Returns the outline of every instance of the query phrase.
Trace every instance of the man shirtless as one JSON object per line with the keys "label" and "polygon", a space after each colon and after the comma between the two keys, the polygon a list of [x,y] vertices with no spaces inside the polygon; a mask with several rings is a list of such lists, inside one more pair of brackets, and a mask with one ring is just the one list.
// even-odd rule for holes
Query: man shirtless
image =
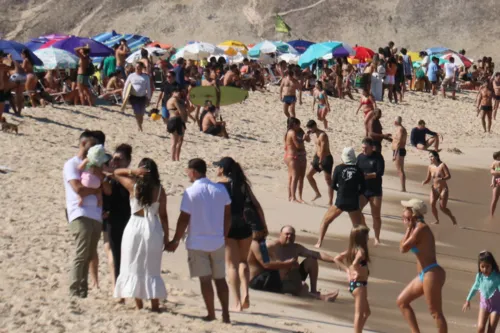
{"label": "man shirtless", "polygon": [[91,78],[89,73],[89,69],[92,65],[90,57],[90,48],[87,44],[86,46],[82,47],[75,48],[76,55],[80,58],[78,70],[77,75],[77,81],[78,91],[80,96],[80,100],[83,106],[87,100],[88,106],[93,106],[93,99],[91,95],[89,87],[91,83]]}
{"label": "man shirtless", "polygon": [[492,80],[493,88],[495,95],[494,111],[493,115],[493,119],[496,120],[496,117],[500,102],[500,72],[496,72],[494,77]]}
{"label": "man shirtless", "polygon": [[323,131],[318,129],[316,122],[314,120],[310,120],[306,125],[308,130],[306,136],[308,138],[311,134],[315,134],[314,144],[315,142],[316,152],[312,161],[310,170],[307,174],[307,178],[315,193],[315,196],[312,201],[322,197],[314,177],[315,174],[324,171],[324,175],[328,188],[329,200],[328,202],[330,207],[333,203],[333,187],[331,186],[332,180],[332,173],[334,162],[334,160],[329,147],[329,142],[327,134]]}
{"label": "man shirtless", "polygon": [[203,133],[226,138],[229,138],[226,129],[226,123],[223,121],[217,121],[215,115],[216,107],[210,103],[206,103],[204,110],[201,115],[200,119],[201,123],[201,129]]}
{"label": "man shirtless", "polygon": [[[493,101],[494,93],[493,88],[490,82],[485,82],[481,87],[478,93],[477,100],[477,117],[481,112],[482,116],[481,119],[483,128],[485,132],[491,133],[491,129],[493,106]],[[487,128],[486,125],[486,118],[487,120]]]}
{"label": "man shirtless", "polygon": [[296,95],[296,91],[299,90],[299,104],[302,105],[302,91],[300,83],[295,77],[294,68],[290,66],[285,76],[282,80],[280,86],[280,99],[284,104],[284,113],[288,118],[295,117],[295,107],[297,99]]}
{"label": "man shirtless", "polygon": [[130,52],[130,50],[125,39],[121,39],[119,47],[117,48],[115,52],[116,62],[116,71],[120,71],[124,80],[127,78],[126,71],[125,73],[126,60],[127,56]]}
{"label": "man shirtless", "polygon": [[232,64],[234,65],[231,65],[230,69],[224,76],[224,83],[223,81],[224,86],[239,87],[240,84],[239,79],[239,72],[237,66],[238,65]]}
{"label": "man shirtless", "polygon": [[122,74],[120,71],[116,71],[109,79],[107,83],[105,93],[98,97],[105,99],[109,99],[109,97],[115,95],[120,95],[121,97],[123,90],[124,86],[124,82],[122,78]]}
{"label": "man shirtless", "polygon": [[402,120],[401,116],[397,116],[394,123],[395,127],[394,135],[393,133],[392,137],[392,141],[393,159],[400,179],[401,185],[401,191],[406,193],[406,177],[404,169],[404,159],[406,155],[406,149],[405,149],[407,138],[407,130],[402,125]]}
{"label": "man shirtless", "polygon": [[[250,288],[260,290],[287,293],[297,296],[314,298],[332,302],[338,297],[338,291],[331,293],[322,295],[317,290],[317,283],[319,270],[318,259],[327,262],[333,262],[333,258],[325,253],[321,252],[312,251],[299,244],[295,243],[295,229],[290,226],[284,226],[281,230],[279,239],[266,245],[264,239],[256,240],[252,240],[248,262],[250,270]],[[267,275],[271,281],[271,285],[266,286],[263,280]],[[299,265],[297,257],[306,257]],[[311,287],[308,286],[305,281],[309,275]]]}

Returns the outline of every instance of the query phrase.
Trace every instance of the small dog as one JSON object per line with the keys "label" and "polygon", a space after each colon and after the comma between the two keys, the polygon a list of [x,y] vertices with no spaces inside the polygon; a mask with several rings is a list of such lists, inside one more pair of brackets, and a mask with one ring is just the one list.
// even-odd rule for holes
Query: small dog
{"label": "small dog", "polygon": [[2,117],[0,123],[1,121],[1,125],[2,131],[6,132],[10,132],[18,134],[18,125],[10,123],[7,122],[5,118],[6,117]]}

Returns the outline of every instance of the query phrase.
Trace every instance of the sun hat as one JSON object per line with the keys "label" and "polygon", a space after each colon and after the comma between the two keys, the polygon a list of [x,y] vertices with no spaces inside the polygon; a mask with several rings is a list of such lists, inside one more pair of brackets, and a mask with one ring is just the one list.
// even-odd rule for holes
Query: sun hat
{"label": "sun hat", "polygon": [[341,157],[342,161],[346,164],[348,165],[352,165],[356,164],[356,155],[354,149],[351,147],[345,147],[343,150]]}
{"label": "sun hat", "polygon": [[411,199],[407,201],[401,201],[402,206],[406,208],[410,208],[412,210],[414,214],[422,216],[426,214],[427,210],[427,207],[423,200],[417,199]]}

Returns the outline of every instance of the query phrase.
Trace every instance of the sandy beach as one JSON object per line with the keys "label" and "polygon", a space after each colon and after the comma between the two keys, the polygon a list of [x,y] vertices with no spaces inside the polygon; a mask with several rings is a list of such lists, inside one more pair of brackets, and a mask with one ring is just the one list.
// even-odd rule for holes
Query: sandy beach
{"label": "sandy beach", "polygon": [[[64,213],[64,195],[62,168],[65,161],[76,154],[79,133],[85,129],[102,130],[106,135],[106,149],[112,151],[120,142],[133,145],[133,167],[144,157],[153,158],[158,164],[163,185],[167,191],[170,228],[175,229],[182,193],[189,183],[184,171],[190,158],[199,157],[211,162],[229,155],[242,164],[264,209],[272,238],[276,237],[282,225],[291,224],[297,229],[297,241],[311,248],[316,243],[320,222],[327,208],[326,187],[321,175],[316,177],[323,197],[312,205],[313,190],[305,183],[304,198],[308,204],[294,204],[287,201],[283,142],[287,123],[275,88],[266,93],[254,92],[245,103],[222,108],[222,116],[228,124],[229,141],[201,134],[193,123],[188,124],[180,162],[170,162],[170,140],[161,121],[145,120],[144,133],[138,133],[131,109],[122,114],[117,107],[105,106],[91,107],[53,106],[25,110],[22,119],[6,114],[7,121],[19,124],[19,135],[0,132],[0,165],[14,170],[0,175],[0,332],[174,332],[352,332],[353,302],[344,273],[332,265],[321,263],[318,286],[323,291],[341,290],[336,303],[300,299],[289,296],[250,291],[251,308],[243,313],[231,313],[232,326],[201,321],[205,311],[197,279],[189,279],[186,251],[182,243],[176,254],[163,254],[162,273],[169,295],[164,305],[167,310],[159,314],[134,310],[132,301],[119,306],[112,297],[110,277],[103,246],[99,244],[100,266],[100,290],[91,290],[87,299],[70,299],[68,295],[69,270],[74,248]],[[485,248],[497,255],[500,217],[490,222],[488,215],[491,194],[489,169],[500,138],[499,123],[494,122],[491,134],[484,134],[474,106],[475,92],[458,94],[458,101],[408,91],[403,104],[377,103],[383,112],[382,123],[385,132],[393,132],[393,117],[401,115],[408,132],[423,118],[430,129],[443,135],[441,158],[451,170],[449,207],[458,218],[459,227],[455,227],[441,212],[441,225],[431,227],[436,238],[438,261],[447,272],[443,306],[450,332],[458,333],[475,331],[479,297],[473,301],[472,311],[462,314],[461,308],[477,270],[477,254]],[[430,187],[421,185],[428,163],[427,154],[409,148],[406,160],[408,193],[401,194],[389,144],[385,143],[383,148],[386,164],[384,186],[382,246],[370,248],[372,258],[368,291],[372,314],[367,323],[365,332],[407,332],[408,328],[396,305],[396,298],[405,285],[417,275],[415,255],[399,253],[398,246],[404,232],[399,201],[415,197],[428,201]],[[340,160],[340,151],[347,146],[352,146],[359,152],[363,133],[362,114],[354,115],[360,99],[356,93],[354,101],[329,98],[333,110],[328,116],[331,128],[327,131],[336,166]],[[347,247],[351,225],[347,215],[343,215],[331,225],[322,249],[333,256]],[[422,297],[413,304],[423,333],[436,331],[424,300]],[[312,97],[304,95],[302,106],[297,105],[297,117],[304,123],[315,118],[312,109]],[[312,157],[313,143],[307,145],[309,162]],[[211,167],[208,176],[214,179],[216,169]],[[220,307],[216,299],[217,314],[220,318]],[[368,214],[367,223],[371,226],[371,218]]]}

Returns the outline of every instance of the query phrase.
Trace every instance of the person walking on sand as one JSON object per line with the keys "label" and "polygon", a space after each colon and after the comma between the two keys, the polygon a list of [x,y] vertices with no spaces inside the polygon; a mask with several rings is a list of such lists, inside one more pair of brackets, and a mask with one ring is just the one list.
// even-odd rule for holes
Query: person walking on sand
{"label": "person walking on sand", "polygon": [[252,226],[245,218],[245,206],[247,202],[256,202],[256,199],[252,192],[250,183],[240,165],[230,157],[225,157],[218,161],[213,163],[217,168],[217,174],[220,180],[218,183],[224,185],[231,199],[231,224],[226,242],[226,259],[227,273],[231,292],[235,299],[234,311],[241,311],[250,307],[249,290],[249,269],[247,261],[252,240]]}
{"label": "person walking on sand", "polygon": [[168,243],[169,235],[167,208],[167,196],[161,184],[156,163],[148,158],[142,158],[137,169],[116,169],[113,174],[116,180],[129,191],[130,197],[131,216],[125,228],[122,239],[120,273],[116,281],[114,297],[119,298],[135,298],[136,309],[143,309],[143,299],[150,300],[152,311],[159,312],[160,301],[167,297],[166,287],[161,276],[161,263],[163,250]]}
{"label": "person walking on sand", "polygon": [[492,189],[492,198],[490,208],[490,217],[493,217],[496,209],[497,203],[499,199],[500,195],[500,151],[496,151],[493,155],[494,162],[493,163],[490,170],[492,177],[491,185]]}
{"label": "person walking on sand", "polygon": [[186,240],[189,268],[191,278],[199,277],[201,290],[208,314],[203,320],[212,321],[216,320],[214,301],[214,293],[212,285],[214,279],[222,311],[223,323],[230,323],[229,306],[229,292],[225,277],[226,273],[225,266],[225,242],[231,226],[231,200],[223,185],[214,183],[206,178],[207,165],[202,159],[196,158],[189,161],[188,165],[187,174],[193,185],[184,192],[175,234],[172,240],[165,249],[170,252],[175,252],[188,227],[188,235]]}
{"label": "person walking on sand", "polygon": [[406,154],[407,130],[402,124],[402,116],[397,116],[394,121],[395,129],[392,138],[393,161],[394,161],[398,175],[400,179],[401,187],[401,192],[406,192],[406,177],[404,167],[404,162]]}
{"label": "person walking on sand", "polygon": [[418,276],[411,281],[400,294],[397,299],[397,304],[400,309],[412,332],[416,333],[420,332],[415,314],[410,304],[419,297],[424,296],[428,305],[431,315],[434,319],[439,333],[448,333],[447,323],[443,313],[442,304],[442,290],[446,280],[446,272],[441,266],[437,264],[435,239],[431,229],[424,221],[424,216],[427,211],[427,207],[423,201],[418,199],[412,199],[408,201],[400,201],[404,209],[402,217],[406,230],[405,234],[400,243],[399,249],[402,253],[406,253],[410,251],[416,255]]}
{"label": "person walking on sand", "polygon": [[[477,100],[477,117],[481,112],[481,120],[484,131],[485,132],[491,133],[491,129],[493,108],[493,98],[495,94],[493,90],[491,82],[485,82],[481,87],[478,93]],[[487,121],[487,126],[485,125]]]}
{"label": "person walking on sand", "polygon": [[478,315],[478,333],[494,333],[500,319],[500,274],[498,265],[492,253],[488,251],[483,251],[479,253],[478,260],[478,272],[476,275],[475,281],[470,290],[462,309],[465,313],[470,307],[470,301],[476,294],[478,290],[480,293],[480,307]]}
{"label": "person walking on sand", "polygon": [[297,99],[296,92],[298,89],[299,93],[299,104],[302,105],[302,90],[299,81],[295,77],[293,67],[289,67],[285,77],[282,80],[280,86],[280,99],[283,103],[283,107],[284,113],[287,118],[295,117],[295,107]]}
{"label": "person walking on sand", "polygon": [[313,158],[310,169],[307,174],[307,179],[315,192],[315,196],[312,201],[314,201],[321,197],[317,184],[314,178],[314,174],[324,172],[325,181],[328,187],[329,200],[328,203],[330,207],[333,203],[332,170],[333,172],[334,160],[330,151],[328,135],[323,131],[319,130],[315,121],[310,119],[306,125],[308,130],[305,136],[309,137],[315,135],[314,143],[316,148],[316,152]]}
{"label": "person walking on sand", "polygon": [[367,293],[367,282],[369,274],[368,264],[370,261],[368,247],[369,229],[365,226],[359,225],[351,229],[348,249],[334,258],[335,262],[340,268],[346,272],[349,283],[349,290],[355,300],[354,329],[354,333],[362,333],[367,320],[371,313],[370,307],[368,302]]}
{"label": "person walking on sand", "polygon": [[360,202],[360,196],[365,190],[365,182],[364,175],[360,168],[356,165],[356,156],[353,147],[347,147],[343,150],[341,159],[343,163],[335,167],[331,186],[337,193],[335,205],[329,207],[323,218],[320,228],[319,237],[315,247],[320,248],[327,231],[329,225],[339,216],[344,212],[348,212],[350,218],[352,223],[353,227],[364,222],[361,217]]}
{"label": "person walking on sand", "polygon": [[[302,198],[303,180],[302,174],[304,174],[307,167],[307,161],[304,143],[305,138],[303,131],[300,126],[300,120],[291,116],[288,120],[288,125],[287,132],[285,136],[285,153],[284,160],[288,168],[288,193],[289,201],[292,202],[304,203]],[[296,195],[297,188],[299,193],[297,201]]]}
{"label": "person walking on sand", "polygon": [[318,120],[323,122],[324,128],[327,129],[328,127],[328,122],[326,117],[330,110],[330,106],[328,101],[328,97],[326,93],[323,89],[323,85],[321,81],[317,81],[316,86],[313,92],[313,98],[314,96],[313,105],[313,113],[315,105],[317,105],[317,112],[316,110]]}
{"label": "person walking on sand", "polygon": [[453,225],[457,225],[456,219],[447,207],[449,195],[449,191],[447,183],[447,180],[451,179],[451,175],[447,165],[440,160],[439,154],[435,151],[430,151],[429,154],[430,165],[429,165],[426,179],[422,183],[422,185],[427,185],[432,179],[432,183],[430,197],[430,201],[433,215],[436,220],[433,224],[439,224],[438,212],[436,206],[438,199],[440,202],[440,210],[452,220]]}
{"label": "person walking on sand", "polygon": [[[365,138],[362,142],[362,153],[358,155],[356,164],[364,174],[365,182],[364,192],[360,196],[359,202],[361,211],[369,202],[373,221],[373,227],[375,235],[375,245],[380,244],[380,235],[382,223],[381,214],[382,198],[383,194],[382,187],[382,180],[385,170],[385,161],[383,155],[373,149],[374,145],[373,140],[369,138]],[[361,218],[362,220],[361,224],[366,224],[364,216],[362,213]]]}
{"label": "person walking on sand", "polygon": [[125,69],[126,63],[126,59],[128,55],[130,52],[130,50],[125,39],[121,39],[118,47],[115,52],[116,62],[116,66],[115,71],[120,71],[122,74],[123,79],[125,80],[127,79],[127,75]]}
{"label": "person walking on sand", "polygon": [[451,87],[452,91],[452,99],[455,99],[455,91],[456,73],[458,72],[458,68],[455,63],[454,57],[450,56],[452,57],[449,57],[449,63],[444,64],[445,76],[441,86],[443,97],[446,98],[446,91],[445,91],[447,87]]}
{"label": "person walking on sand", "polygon": [[[145,112],[146,114],[146,108],[150,101],[153,93],[152,88],[150,82],[150,78],[147,74],[143,72],[145,68],[143,62],[137,62],[135,65],[135,72],[129,75],[124,85],[123,93],[127,91],[129,85],[133,86],[131,92],[130,90],[129,103],[131,104],[135,116],[139,131],[142,132],[143,130],[142,126]],[[126,96],[123,96],[124,101]]]}
{"label": "person walking on sand", "polygon": [[[69,292],[71,296],[86,298],[88,293],[88,279],[89,267],[91,259],[97,256],[97,247],[102,229],[102,208],[98,205],[97,194],[101,192],[100,188],[95,189],[83,186],[81,182],[81,172],[78,167],[86,157],[89,149],[98,143],[92,131],[85,131],[80,135],[79,142],[79,149],[77,155],[68,160],[64,165],[63,173],[66,201],[66,213],[69,224],[69,228],[71,233],[74,237],[76,245],[76,253],[71,267]],[[81,197],[83,200],[83,205],[79,204]],[[105,177],[100,175],[101,180]]]}
{"label": "person walking on sand", "polygon": [[86,46],[82,47],[75,48],[75,53],[79,58],[79,62],[77,76],[77,81],[78,91],[80,96],[80,100],[83,106],[87,102],[89,106],[93,106],[93,100],[89,89],[91,84],[90,77],[93,64],[90,58],[90,48],[87,44]]}

